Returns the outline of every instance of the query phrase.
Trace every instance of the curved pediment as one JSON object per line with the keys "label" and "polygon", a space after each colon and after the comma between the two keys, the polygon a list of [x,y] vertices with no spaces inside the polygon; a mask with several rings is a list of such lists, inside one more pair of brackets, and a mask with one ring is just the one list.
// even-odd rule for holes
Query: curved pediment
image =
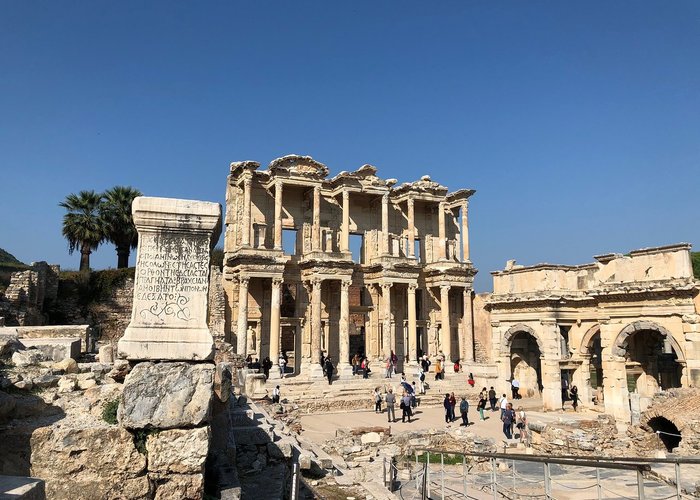
{"label": "curved pediment", "polygon": [[328,176],[329,170],[325,165],[315,160],[309,156],[293,155],[288,155],[274,160],[267,166],[271,174],[276,174],[285,173],[291,176],[297,176],[315,179],[323,179]]}

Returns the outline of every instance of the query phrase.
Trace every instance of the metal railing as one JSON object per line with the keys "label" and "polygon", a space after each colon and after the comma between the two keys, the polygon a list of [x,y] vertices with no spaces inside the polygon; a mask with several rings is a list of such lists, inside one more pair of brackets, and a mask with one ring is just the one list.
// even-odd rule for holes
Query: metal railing
{"label": "metal railing", "polygon": [[[700,475],[700,458],[673,457],[660,459],[650,458],[560,456],[496,453],[464,453],[430,449],[416,449],[414,457],[400,467],[391,460],[384,460],[384,475],[386,487],[404,499],[512,498],[543,498],[547,500],[578,498],[605,499],[603,498],[655,500],[698,498],[693,479]],[[690,482],[691,491],[683,490],[681,468],[683,464],[697,467]],[[652,471],[652,465],[670,465],[674,467],[674,478],[662,477]]]}

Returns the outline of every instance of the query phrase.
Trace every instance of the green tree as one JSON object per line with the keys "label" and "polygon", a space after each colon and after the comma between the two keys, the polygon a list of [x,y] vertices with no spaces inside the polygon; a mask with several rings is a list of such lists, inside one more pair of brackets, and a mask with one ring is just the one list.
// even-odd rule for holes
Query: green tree
{"label": "green tree", "polygon": [[691,254],[693,270],[694,271],[694,275],[696,279],[700,279],[700,252],[692,252]]}
{"label": "green tree", "polygon": [[87,271],[90,267],[90,254],[97,249],[101,242],[105,239],[104,224],[100,216],[100,206],[102,202],[102,195],[91,190],[85,190],[75,194],[70,194],[59,205],[68,211],[63,218],[62,234],[68,241],[70,255],[78,248],[81,254],[80,263],[80,271]]}
{"label": "green tree", "polygon": [[104,200],[100,208],[100,213],[105,226],[105,238],[115,245],[118,259],[117,268],[124,268],[128,267],[130,251],[137,246],[137,231],[133,221],[131,208],[134,198],[143,195],[140,191],[129,186],[115,186],[104,193]]}

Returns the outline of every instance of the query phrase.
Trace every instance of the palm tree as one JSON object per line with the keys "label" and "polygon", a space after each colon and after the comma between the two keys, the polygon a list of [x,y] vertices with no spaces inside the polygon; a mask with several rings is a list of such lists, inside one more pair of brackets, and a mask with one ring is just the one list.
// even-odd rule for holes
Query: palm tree
{"label": "palm tree", "polygon": [[88,191],[81,191],[77,194],[70,194],[58,205],[69,211],[63,218],[62,234],[68,241],[70,255],[78,248],[81,254],[80,265],[80,271],[87,271],[90,267],[90,255],[100,244],[104,239],[104,225],[99,213],[99,209],[102,202],[102,195],[92,190]]}
{"label": "palm tree", "polygon": [[105,238],[115,245],[118,258],[117,268],[124,268],[128,267],[130,251],[137,246],[137,231],[133,221],[131,208],[134,198],[143,195],[140,191],[129,186],[116,186],[104,192],[104,201],[101,207],[100,212],[105,225]]}

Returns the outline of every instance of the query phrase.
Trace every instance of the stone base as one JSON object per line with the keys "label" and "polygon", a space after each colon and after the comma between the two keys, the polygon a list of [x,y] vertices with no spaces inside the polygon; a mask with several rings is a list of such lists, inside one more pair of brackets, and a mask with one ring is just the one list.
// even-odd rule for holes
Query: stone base
{"label": "stone base", "polygon": [[29,477],[11,476],[0,476],[0,498],[4,498],[16,500],[45,500],[45,484],[43,480]]}
{"label": "stone base", "polygon": [[130,360],[172,360],[197,361],[213,359],[214,353],[214,342],[211,333],[206,329],[181,329],[167,328],[155,329],[128,326],[124,335],[118,342],[118,356]]}
{"label": "stone base", "polygon": [[345,364],[337,367],[337,374],[339,379],[343,380],[352,379],[353,377],[352,366],[349,364]]}
{"label": "stone base", "polygon": [[323,372],[323,368],[318,364],[317,363],[313,363],[308,366],[308,375],[310,379],[324,379],[325,377]]}

